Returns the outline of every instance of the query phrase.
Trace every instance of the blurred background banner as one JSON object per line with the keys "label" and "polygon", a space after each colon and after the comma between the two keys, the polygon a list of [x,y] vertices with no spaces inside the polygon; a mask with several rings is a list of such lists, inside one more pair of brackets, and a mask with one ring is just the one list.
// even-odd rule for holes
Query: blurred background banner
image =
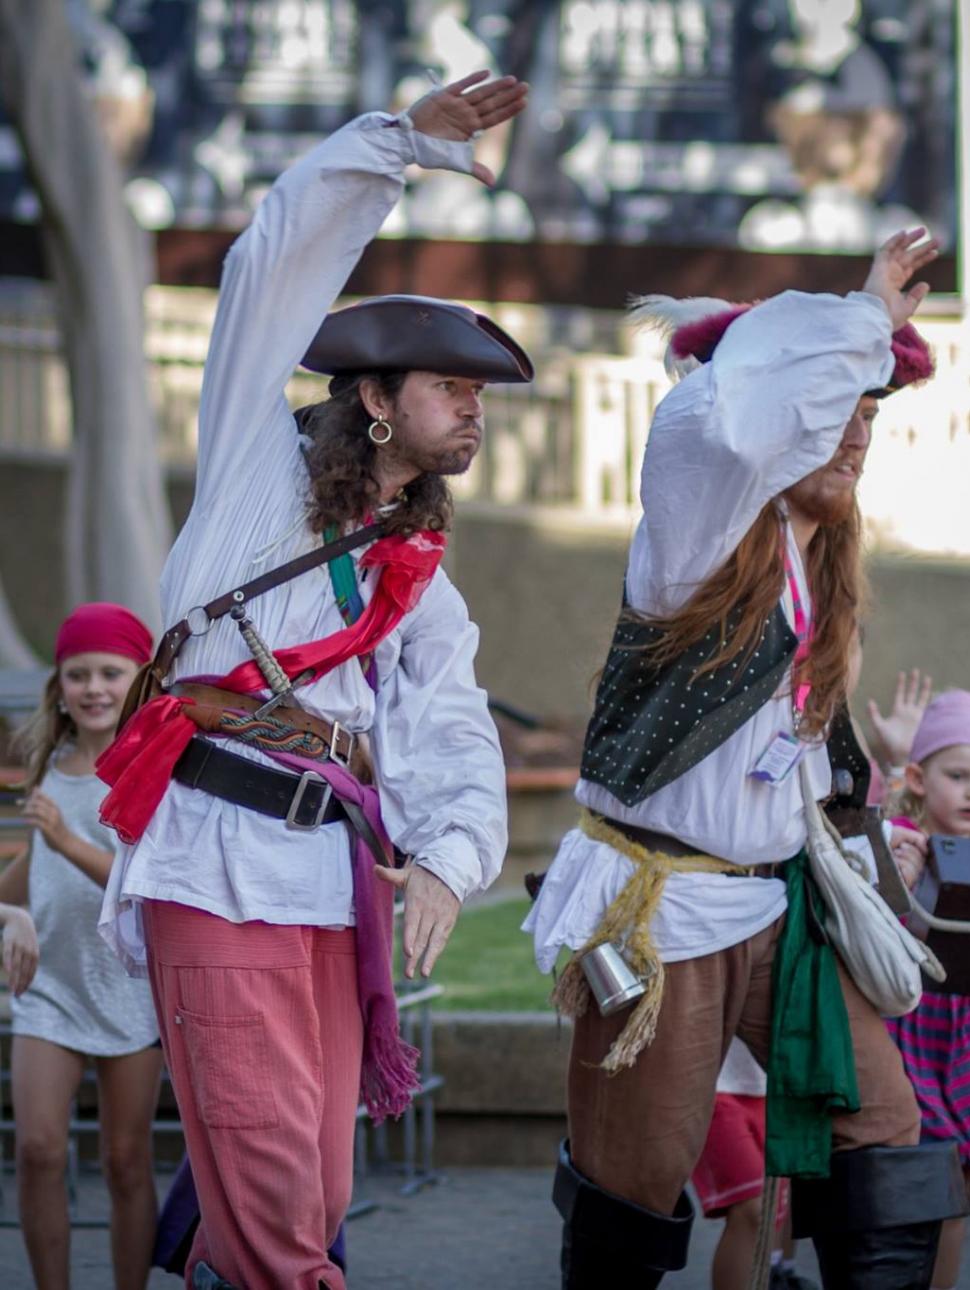
{"label": "blurred background banner", "polygon": [[[872,248],[898,227],[926,222],[944,245],[919,324],[937,352],[937,379],[885,402],[860,492],[877,595],[865,671],[877,693],[903,664],[919,664],[945,684],[965,685],[965,642],[970,634],[970,320],[959,211],[970,209],[970,177],[958,175],[959,136],[970,105],[970,58],[956,0],[291,0],[0,0],[0,21],[23,48],[0,81],[9,116],[0,120],[0,666],[46,651],[56,623],[78,599],[123,599],[151,620],[159,566],[192,501],[200,386],[223,257],[268,186],[289,163],[361,110],[404,107],[429,89],[429,70],[445,83],[482,66],[530,81],[529,111],[479,142],[477,153],[499,176],[494,192],[453,173],[410,170],[402,199],[348,281],[346,298],[408,291],[477,302],[527,346],[538,367],[533,385],[489,388],[483,450],[454,488],[459,502],[449,568],[483,629],[480,674],[489,691],[538,714],[581,715],[616,612],[629,536],[640,515],[639,472],[652,414],[669,387],[656,337],[631,332],[623,311],[631,291],[757,299],[791,288],[842,293],[862,286]],[[322,397],[321,382],[302,372],[287,391],[295,407]],[[556,622],[570,646],[548,659],[548,624]]]}
{"label": "blurred background banner", "polygon": [[[240,228],[273,178],[309,145],[363,110],[404,104],[428,88],[427,68],[446,80],[481,65],[516,74],[532,83],[531,110],[488,144],[500,182],[495,194],[474,193],[455,176],[433,176],[416,185],[385,232],[415,238],[671,244],[755,250],[866,252],[903,223],[927,222],[948,250],[957,244],[957,32],[954,0],[473,0],[67,0],[99,111],[128,165],[127,196],[137,218],[149,228]],[[0,130],[0,218],[30,220],[38,210],[9,127]]]}

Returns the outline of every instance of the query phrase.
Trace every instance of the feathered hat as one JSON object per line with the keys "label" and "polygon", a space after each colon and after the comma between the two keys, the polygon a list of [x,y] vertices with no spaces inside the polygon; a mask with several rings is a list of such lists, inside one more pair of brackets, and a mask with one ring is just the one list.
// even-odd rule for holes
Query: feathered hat
{"label": "feathered hat", "polygon": [[[664,356],[665,369],[672,380],[678,380],[710,359],[729,325],[759,302],[735,303],[716,298],[692,297],[681,299],[660,295],[648,295],[632,300],[631,317],[635,324],[655,331],[668,341]],[[894,370],[888,386],[865,392],[873,397],[884,397],[908,385],[928,380],[934,374],[935,366],[930,346],[911,323],[907,323],[893,334],[891,347],[895,360]]]}

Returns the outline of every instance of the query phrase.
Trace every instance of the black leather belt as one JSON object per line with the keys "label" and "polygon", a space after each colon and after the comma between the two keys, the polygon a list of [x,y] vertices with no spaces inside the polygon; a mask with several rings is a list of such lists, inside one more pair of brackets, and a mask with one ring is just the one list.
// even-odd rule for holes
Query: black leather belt
{"label": "black leather belt", "polygon": [[[698,848],[685,843],[677,837],[627,823],[608,817],[604,817],[610,825],[634,841],[650,850],[675,858],[699,854]],[[752,874],[747,867],[739,865],[736,875],[733,871],[727,871],[726,876],[735,876],[744,877],[753,876],[765,878],[782,877],[783,862],[751,866]]]}
{"label": "black leather belt", "polygon": [[268,816],[285,820],[288,827],[295,830],[312,830],[321,825],[348,818],[340,802],[333,796],[330,784],[314,772],[308,771],[301,775],[271,768],[231,753],[204,739],[193,737],[176,764],[172,777],[180,783]]}

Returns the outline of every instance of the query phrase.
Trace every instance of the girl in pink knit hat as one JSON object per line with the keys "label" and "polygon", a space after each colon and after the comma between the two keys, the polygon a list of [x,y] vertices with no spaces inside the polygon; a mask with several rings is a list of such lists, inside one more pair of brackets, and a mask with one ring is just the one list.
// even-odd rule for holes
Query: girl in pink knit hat
{"label": "girl in pink knit hat", "polygon": [[[912,1013],[887,1023],[899,1048],[920,1104],[923,1139],[956,1140],[965,1176],[970,1183],[970,996],[926,990],[919,1005]],[[918,828],[926,835],[970,836],[970,691],[952,690],[939,695],[928,706],[913,741],[898,810],[906,816],[893,822]],[[932,1285],[941,1290],[957,1285],[965,1219],[944,1222]],[[903,856],[897,856],[902,871],[906,865]]]}

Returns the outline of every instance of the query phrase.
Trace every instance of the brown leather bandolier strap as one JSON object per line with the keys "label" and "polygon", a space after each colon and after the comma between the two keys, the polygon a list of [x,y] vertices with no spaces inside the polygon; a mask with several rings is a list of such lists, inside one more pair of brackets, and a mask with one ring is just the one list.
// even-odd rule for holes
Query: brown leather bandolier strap
{"label": "brown leather bandolier strap", "polygon": [[[205,605],[193,608],[186,617],[164,633],[150,668],[156,681],[161,684],[167,676],[173,661],[184,643],[193,635],[203,635],[214,622],[238,605],[242,605],[309,570],[358,548],[382,534],[384,526],[379,522],[368,525],[333,542],[312,550],[216,598]],[[191,621],[195,615],[198,625]]]}
{"label": "brown leather bandolier strap", "polygon": [[[191,707],[185,709],[185,714],[204,730],[214,731],[221,729],[221,716],[226,710],[253,713],[266,703],[265,699],[233,692],[208,685],[189,682],[176,682],[167,691],[174,696],[192,699],[199,709],[197,715]],[[314,734],[324,742],[335,760],[349,765],[354,754],[355,736],[336,723],[310,713],[301,708],[280,706],[273,711],[274,719],[295,730]]]}

